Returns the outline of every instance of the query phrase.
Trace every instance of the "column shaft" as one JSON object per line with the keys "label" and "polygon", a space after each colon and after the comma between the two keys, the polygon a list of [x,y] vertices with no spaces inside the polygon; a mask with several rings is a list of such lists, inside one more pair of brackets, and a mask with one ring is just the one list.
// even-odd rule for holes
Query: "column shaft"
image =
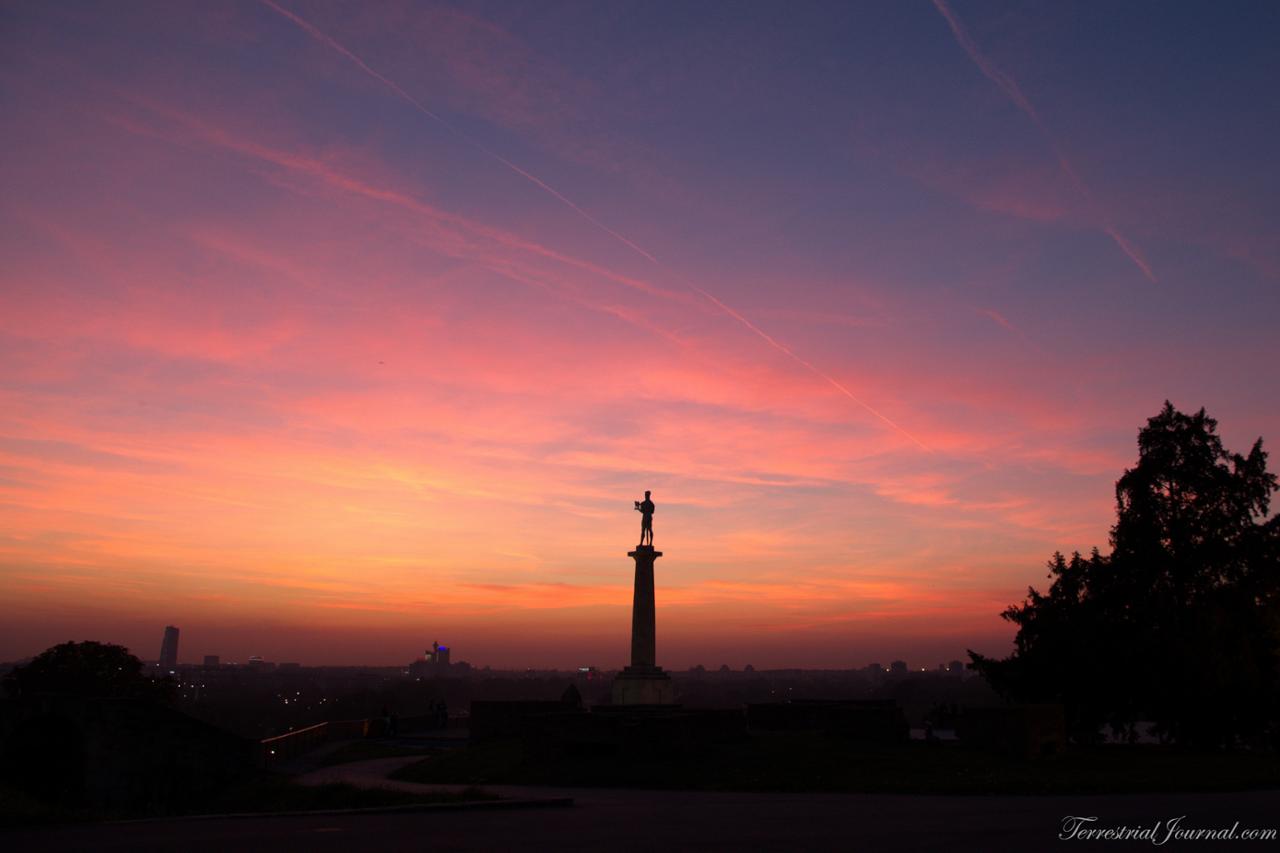
{"label": "column shaft", "polygon": [[656,664],[656,639],[654,581],[654,560],[662,554],[647,547],[629,553],[635,560],[635,574],[632,625],[631,666],[641,668],[654,668]]}

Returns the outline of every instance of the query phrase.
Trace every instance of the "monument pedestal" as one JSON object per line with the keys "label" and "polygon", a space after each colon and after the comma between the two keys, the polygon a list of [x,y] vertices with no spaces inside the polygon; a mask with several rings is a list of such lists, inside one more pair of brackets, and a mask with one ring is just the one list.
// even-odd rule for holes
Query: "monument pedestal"
{"label": "monument pedestal", "polygon": [[675,703],[674,688],[671,676],[659,667],[640,668],[629,666],[616,676],[613,683],[611,700],[613,705],[667,705]]}
{"label": "monument pedestal", "polygon": [[654,589],[654,561],[663,555],[651,546],[642,545],[627,554],[635,560],[631,655],[631,664],[615,677],[612,689],[612,705],[649,705],[672,704],[674,700],[674,688],[670,675],[656,665],[656,635]]}

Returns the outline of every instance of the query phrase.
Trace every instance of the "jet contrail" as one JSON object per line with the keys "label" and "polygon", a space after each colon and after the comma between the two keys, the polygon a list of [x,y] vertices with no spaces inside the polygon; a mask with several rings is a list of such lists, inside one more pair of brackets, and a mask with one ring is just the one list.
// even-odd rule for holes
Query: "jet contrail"
{"label": "jet contrail", "polygon": [[344,56],[365,73],[389,88],[399,97],[420,112],[435,121],[465,143],[488,156],[556,198],[594,226],[614,237],[652,262],[657,262],[653,256],[620,234],[593,217],[574,202],[537,177],[494,152],[427,107],[396,83],[371,67],[357,55],[301,17],[270,0],[260,0],[263,4],[294,23],[313,38]]}
{"label": "jet contrail", "polygon": [[[306,20],[271,0],[259,0],[266,6],[293,23],[314,39],[334,50],[357,66],[361,71],[386,86],[401,99],[446,129],[461,141],[484,154],[554,197],[596,228],[610,235],[660,269],[678,279],[682,278],[636,243],[592,216],[570,199],[539,178],[488,148],[430,109],[392,80],[375,70],[356,54]],[[773,338],[705,289],[682,280],[685,286],[706,299],[726,314],[774,348],[831,385],[842,394],[927,452],[933,452],[911,433],[857,397],[844,385]]]}
{"label": "jet contrail", "polygon": [[797,354],[752,323],[738,312],[702,288],[688,283],[691,289],[703,296],[762,339],[772,347],[788,356],[811,372],[831,385],[838,391],[895,430],[909,439],[926,452],[933,451],[909,432],[855,395],[844,385]]}
{"label": "jet contrail", "polygon": [[1014,79],[999,69],[979,48],[948,4],[947,0],[932,0],[935,7],[947,22],[957,42],[983,74],[1000,88],[1005,94],[1032,122],[1045,138],[1057,160],[1060,167],[1080,194],[1103,221],[1101,229],[1140,270],[1150,282],[1159,283],[1149,265],[1132,243],[1123,236],[1100,209],[1092,194],[1065,155],[1061,147],[1042,120],[1034,106],[1022,91]]}

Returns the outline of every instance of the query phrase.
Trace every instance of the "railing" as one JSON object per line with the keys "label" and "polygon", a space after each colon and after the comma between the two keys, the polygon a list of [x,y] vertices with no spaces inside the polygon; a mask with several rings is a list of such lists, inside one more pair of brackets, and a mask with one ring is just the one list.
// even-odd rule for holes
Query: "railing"
{"label": "railing", "polygon": [[[389,734],[387,718],[374,718],[323,722],[260,741],[260,762],[263,766],[270,767],[302,755],[329,741],[352,740],[370,737],[380,737]],[[401,718],[398,722],[399,729],[417,731],[435,728],[437,724],[435,716],[425,716]]]}
{"label": "railing", "polygon": [[354,720],[324,722],[260,741],[262,763],[269,767],[302,755],[331,740],[345,740],[361,738],[381,733],[381,720],[360,719]]}

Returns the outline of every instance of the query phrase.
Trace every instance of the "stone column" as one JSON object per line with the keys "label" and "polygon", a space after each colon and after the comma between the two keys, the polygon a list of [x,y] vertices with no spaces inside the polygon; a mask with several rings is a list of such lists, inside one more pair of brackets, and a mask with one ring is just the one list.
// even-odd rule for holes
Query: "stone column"
{"label": "stone column", "polygon": [[674,702],[673,684],[669,675],[656,665],[656,646],[654,561],[663,554],[650,546],[639,546],[627,555],[635,560],[635,573],[631,641],[631,664],[615,677],[612,692],[612,704],[616,706],[668,705]]}
{"label": "stone column", "polygon": [[654,561],[663,553],[655,551],[652,546],[638,546],[636,550],[627,554],[635,560],[631,647],[631,667],[639,669],[655,668],[656,664],[656,638],[654,580]]}

